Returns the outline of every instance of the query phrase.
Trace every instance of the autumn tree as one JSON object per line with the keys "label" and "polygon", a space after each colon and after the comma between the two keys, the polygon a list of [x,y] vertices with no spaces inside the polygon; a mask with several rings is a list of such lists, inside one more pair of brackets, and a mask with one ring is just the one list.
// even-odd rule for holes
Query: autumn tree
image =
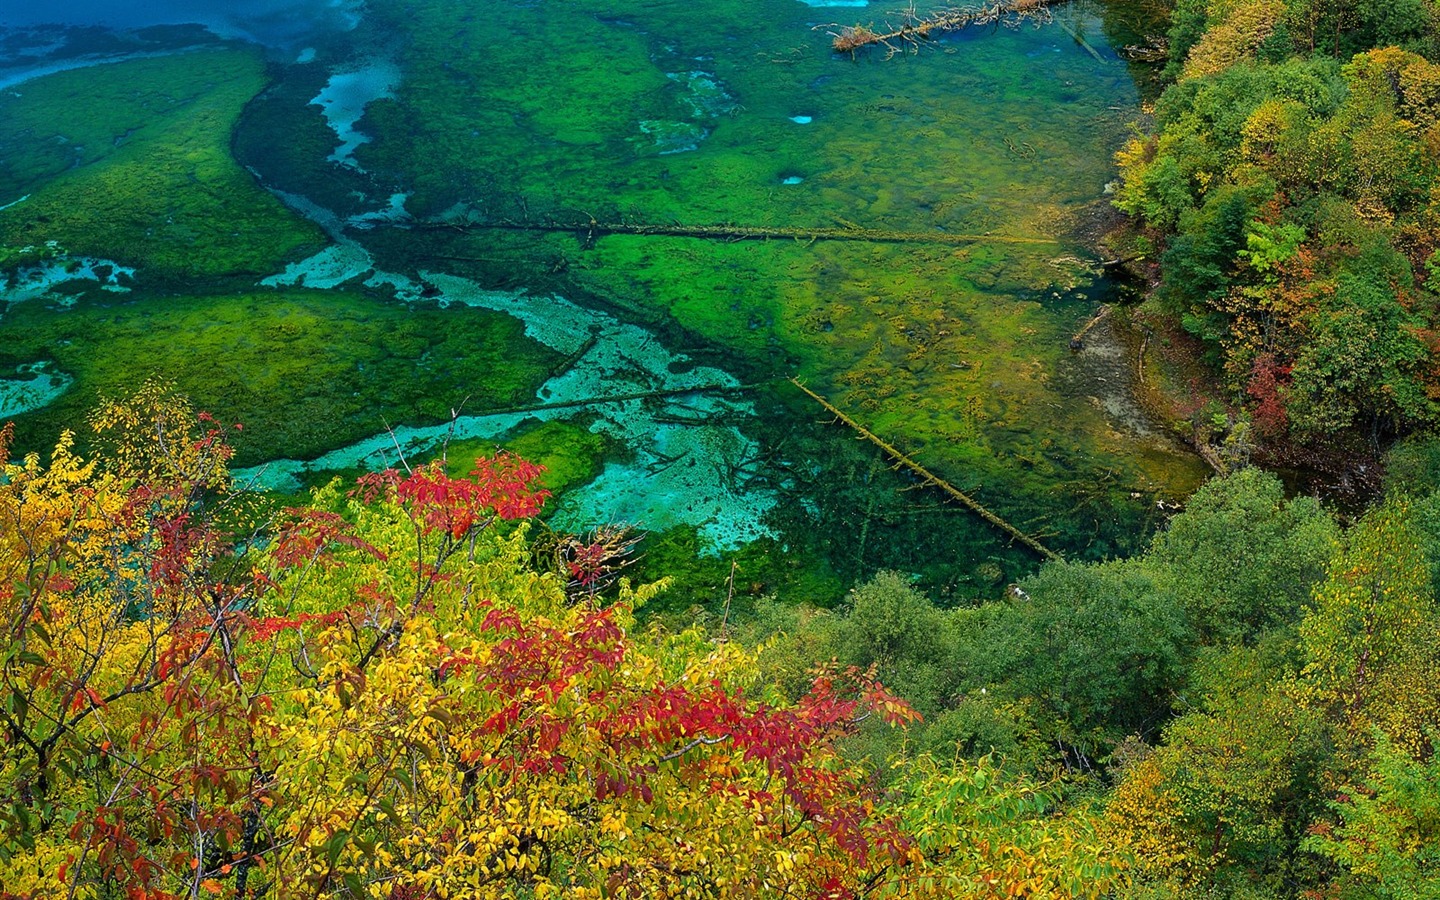
{"label": "autumn tree", "polygon": [[1440,896],[1440,755],[1417,760],[1381,735],[1378,739],[1369,773],[1359,783],[1347,785],[1344,793],[1331,804],[1338,821],[1316,823],[1305,846],[1342,867],[1341,894],[1397,900],[1428,900]]}
{"label": "autumn tree", "polygon": [[1377,448],[1382,437],[1434,423],[1440,416],[1439,340],[1433,262],[1440,247],[1438,101],[1440,97],[1440,16],[1424,0],[1180,0],[1173,14],[1168,74],[1175,78],[1156,104],[1154,134],[1134,138],[1118,155],[1123,180],[1116,205],[1141,220],[1161,247],[1160,309],[1199,339],[1236,404],[1249,409],[1264,439],[1318,444],[1343,431],[1365,436]]}
{"label": "autumn tree", "polygon": [[0,890],[8,897],[451,897],[854,896],[894,879],[921,860],[911,837],[834,744],[870,715],[901,723],[914,715],[864,672],[818,671],[799,702],[786,702],[757,680],[754,654],[698,633],[643,633],[631,611],[663,586],[616,585],[609,598],[565,590],[571,575],[534,569],[524,526],[545,498],[533,483],[540,469],[510,455],[478,460],[469,478],[450,478],[438,464],[368,475],[348,493],[334,486],[258,535],[226,535],[216,524],[230,494],[224,430],[160,386],[148,386],[136,399],[108,405],[95,416],[103,455],[83,461],[67,435],[47,465],[35,456],[5,466],[0,482],[0,610],[4,613],[3,753],[0,757]]}
{"label": "autumn tree", "polygon": [[1423,545],[1406,503],[1395,500],[1370,513],[1348,533],[1329,563],[1326,580],[1317,587],[1314,601],[1300,625],[1300,637],[1307,659],[1298,690],[1307,704],[1324,711],[1349,739],[1352,753],[1369,746],[1377,728],[1393,743],[1417,756],[1433,751],[1434,710],[1440,707],[1436,677],[1440,669],[1440,624]]}

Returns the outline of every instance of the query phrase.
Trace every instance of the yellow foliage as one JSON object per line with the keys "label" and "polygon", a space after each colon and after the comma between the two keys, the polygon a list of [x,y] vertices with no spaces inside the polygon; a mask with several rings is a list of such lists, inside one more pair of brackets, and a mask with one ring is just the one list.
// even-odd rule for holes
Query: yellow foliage
{"label": "yellow foliage", "polygon": [[1099,816],[1082,804],[1061,814],[1049,792],[1025,777],[1005,775],[989,758],[941,765],[924,756],[896,763],[902,768],[897,789],[905,795],[904,818],[907,833],[913,835],[917,863],[888,885],[884,895],[961,900],[965,898],[1102,898],[1126,882],[1131,861],[1130,851],[1096,828]]}
{"label": "yellow foliage", "polygon": [[1433,676],[1440,668],[1440,621],[1431,590],[1428,562],[1420,539],[1403,503],[1396,501],[1375,510],[1351,530],[1344,545],[1337,547],[1325,580],[1316,590],[1313,606],[1307,613],[1299,631],[1308,658],[1297,692],[1302,702],[1321,710],[1341,724],[1356,748],[1367,747],[1377,726],[1396,744],[1415,751],[1429,742],[1437,690]]}
{"label": "yellow foliage", "polygon": [[0,469],[0,624],[5,630],[0,705],[7,740],[0,755],[0,882],[7,897],[49,897],[57,885],[77,896],[245,896],[267,884],[278,896],[408,898],[817,896],[854,887],[914,861],[907,842],[857,769],[832,746],[864,710],[909,712],[872,683],[827,677],[795,708],[758,703],[756,655],[735,643],[712,644],[699,633],[637,633],[630,609],[664,587],[619,585],[619,602],[605,609],[567,595],[562,579],[532,567],[525,526],[490,527],[507,509],[528,510],[531,467],[494,464],[490,481],[451,479],[436,468],[376,477],[346,498],[333,486],[279,524],[263,546],[229,547],[207,521],[230,487],[223,434],[159,384],[130,399],[104,405],[94,423],[110,453],[98,464],[79,459],[67,434],[46,467],[34,456]]}
{"label": "yellow foliage", "polygon": [[1202,858],[1181,825],[1183,815],[1177,797],[1166,783],[1166,777],[1159,761],[1153,755],[1129,767],[1124,779],[1114,790],[1105,809],[1103,833],[1129,852],[1135,860],[1134,868],[1136,876],[1148,880],[1181,884],[1189,883],[1203,869]]}
{"label": "yellow foliage", "polygon": [[1199,42],[1191,49],[1180,75],[1181,80],[1218,74],[1241,60],[1253,57],[1254,53],[1274,31],[1286,11],[1284,0],[1245,0],[1234,5],[1207,30]]}

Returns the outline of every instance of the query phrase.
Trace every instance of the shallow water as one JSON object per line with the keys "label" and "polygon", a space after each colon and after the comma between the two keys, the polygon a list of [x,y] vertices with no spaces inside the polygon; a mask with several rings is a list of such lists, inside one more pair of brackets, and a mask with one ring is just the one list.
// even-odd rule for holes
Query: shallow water
{"label": "shallow water", "polygon": [[[32,198],[0,213],[0,252],[34,236],[133,268],[124,298],[83,280],[47,286],[22,324],[0,318],[0,372],[54,359],[7,357],[3,331],[76,313],[155,325],[202,308],[163,297],[321,288],[342,306],[301,301],[312,318],[377,304],[480,309],[521,321],[525,337],[492,365],[524,367],[530,400],[466,407],[476,385],[444,382],[446,370],[484,371],[417,346],[386,359],[412,359],[430,397],[403,383],[364,387],[402,421],[351,415],[342,429],[324,421],[326,386],[274,382],[274,403],[304,410],[311,440],[272,441],[244,449],[262,479],[286,488],[373,461],[398,445],[421,456],[446,437],[502,441],[538,420],[569,421],[606,439],[593,479],[559,498],[557,524],[574,528],[616,518],[650,529],[697,528],[709,552],[727,553],[760,535],[853,579],[885,566],[912,571],[945,597],[979,596],[1036,564],[987,525],[898,474],[784,381],[794,375],[941,476],[1066,554],[1097,558],[1133,548],[1158,521],[1157,505],[1192,491],[1203,471],[1129,402],[1129,370],[1116,339],[1100,328],[1081,354],[1068,351],[1068,337],[1113,290],[1093,273],[1094,254],[1070,236],[1099,203],[1139,97],[1129,70],[1108,47],[1133,13],[1125,4],[1069,4],[1049,24],[967,30],[911,54],[833,55],[826,31],[851,22],[885,23],[886,9],[768,0],[502,2],[465,12],[442,0],[370,0],[359,19],[336,19],[346,5],[253,6],[291,49],[270,59],[266,86],[243,108],[156,100],[85,116],[86,79],[160,78],[152,62],[97,66],[19,85],[12,120],[36,123],[63,101],[76,125],[0,132],[21,162],[0,186]],[[127,158],[124,142],[171,142],[231,129],[224,143],[248,176],[219,176],[224,162],[169,161],[168,255],[136,249],[121,235],[87,246],[82,209],[65,222],[37,216],[47,196],[84,196]],[[515,228],[593,221],[631,224],[876,230],[921,236],[911,241],[708,240],[694,237],[587,234],[585,230]],[[215,197],[256,211],[203,258],[204,278],[187,278],[173,258],[186,230],[213,229]],[[68,398],[114,389],[144,367],[103,362],[125,348],[95,346],[76,373]],[[231,395],[197,361],[180,380],[223,416]],[[361,347],[280,344],[274,352],[325,353],[331,366],[365,366]],[[508,412],[508,408],[661,391],[650,400]],[[748,393],[672,395],[678,387],[744,385]],[[69,170],[52,147],[87,133]],[[932,234],[977,236],[968,244],[924,241]],[[317,323],[315,334],[370,334]],[[96,140],[112,134],[118,151],[95,152]],[[41,430],[45,409],[20,417]],[[312,459],[285,461],[303,443]],[[559,449],[593,456],[596,444]]]}

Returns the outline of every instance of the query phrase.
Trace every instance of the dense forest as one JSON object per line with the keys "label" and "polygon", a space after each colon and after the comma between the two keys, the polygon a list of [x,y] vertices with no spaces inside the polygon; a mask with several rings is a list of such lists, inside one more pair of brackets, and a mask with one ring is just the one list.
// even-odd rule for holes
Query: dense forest
{"label": "dense forest", "polygon": [[1436,367],[1436,277],[1440,239],[1437,201],[1440,98],[1435,5],[1419,0],[1368,3],[1295,0],[1179,1],[1173,12],[1166,75],[1174,80],[1154,105],[1154,134],[1138,137],[1119,155],[1123,179],[1117,204],[1151,229],[1142,239],[1162,255],[1162,308],[1205,344],[1206,355],[1248,407],[1250,422],[1261,437],[1318,443],[1348,432],[1375,440],[1436,421],[1440,396]]}
{"label": "dense forest", "polygon": [[1440,6],[1429,0],[1179,0],[1169,14],[1164,80],[1151,120],[1121,152],[1116,205],[1132,219],[1118,242],[1159,269],[1138,315],[1192,343],[1219,396],[1208,435],[1239,463],[1256,446],[1282,458],[1347,458],[1373,482],[1368,502],[1340,509],[1295,492],[1263,468],[1237,465],[1193,494],[1140,553],[1100,562],[1051,561],[980,603],[933,603],[906,573],[882,571],[827,609],[756,589],[737,604],[734,568],[692,610],[665,603],[673,584],[655,556],[638,566],[623,529],[569,535],[546,526],[540,467],[512,454],[435,461],[333,482],[294,507],[239,489],[229,470],[240,426],[215,420],[160,380],[101,404],[48,454],[12,454],[13,429],[0,430],[0,898],[535,897],[1336,898],[1440,899],[1440,441],[1431,436],[1440,414]]}
{"label": "dense forest", "polygon": [[[1374,509],[1349,525],[1255,469],[1210,482],[1142,556],[1100,564],[1051,563],[990,604],[938,610],[900,574],[881,573],[831,612],[766,601],[748,621],[674,630],[635,620],[666,582],[634,586],[620,576],[626,547],[604,536],[548,537],[527,523],[544,502],[536,467],[512,456],[478,459],[468,478],[449,477],[442,463],[374,474],[269,519],[227,477],[227,430],[158,384],[93,415],[99,457],[82,461],[65,439],[46,466],[34,455],[6,467],[0,490],[5,627],[3,896],[253,896],[487,897],[491,896],[1424,897],[1435,894],[1440,773],[1433,747],[1439,664],[1440,456],[1430,444],[1404,444],[1389,457],[1396,488]],[[271,522],[267,541],[247,529]]]}

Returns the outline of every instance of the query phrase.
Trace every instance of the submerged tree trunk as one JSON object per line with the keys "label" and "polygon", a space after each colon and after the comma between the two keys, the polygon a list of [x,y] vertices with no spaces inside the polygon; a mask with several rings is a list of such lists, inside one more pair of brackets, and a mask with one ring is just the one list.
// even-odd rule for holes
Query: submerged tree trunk
{"label": "submerged tree trunk", "polygon": [[791,383],[863,438],[881,449],[895,461],[896,467],[905,467],[923,479],[923,484],[937,487],[958,501],[982,518],[1043,557],[1050,560],[1061,560],[1060,555],[991,511],[974,499],[916,462],[897,448],[874,434],[795,378],[790,378]]}
{"label": "submerged tree trunk", "polygon": [[840,241],[963,245],[978,243],[994,243],[1052,245],[1061,243],[1056,239],[987,234],[970,234],[936,231],[912,232],[854,227],[837,228],[771,227],[727,224],[711,225],[652,224],[592,221],[585,222],[513,221],[454,221],[426,223],[412,227],[425,230],[454,230],[463,232],[490,230],[565,232],[579,234],[588,248],[599,238],[610,235],[657,237],[688,237],[733,242],[749,240]]}

